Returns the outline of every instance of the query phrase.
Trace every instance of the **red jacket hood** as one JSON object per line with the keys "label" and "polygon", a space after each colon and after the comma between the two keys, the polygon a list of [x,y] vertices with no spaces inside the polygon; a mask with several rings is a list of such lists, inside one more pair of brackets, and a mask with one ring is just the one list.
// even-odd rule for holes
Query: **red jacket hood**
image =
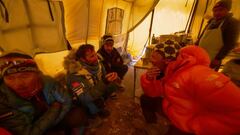
{"label": "red jacket hood", "polygon": [[210,59],[206,51],[200,47],[194,45],[190,45],[185,47],[184,47],[180,49],[179,54],[176,60],[172,62],[169,63],[165,72],[166,75],[170,75],[173,74],[178,71],[186,69],[195,65],[199,65],[208,66],[210,65]]}

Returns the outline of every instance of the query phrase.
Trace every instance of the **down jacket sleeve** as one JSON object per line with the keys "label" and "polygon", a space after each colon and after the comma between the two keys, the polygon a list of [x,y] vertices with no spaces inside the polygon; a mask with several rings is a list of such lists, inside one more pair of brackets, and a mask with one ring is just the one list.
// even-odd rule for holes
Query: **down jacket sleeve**
{"label": "down jacket sleeve", "polygon": [[3,135],[12,135],[5,129],[0,127],[0,134]]}
{"label": "down jacket sleeve", "polygon": [[146,79],[146,73],[144,73],[141,77],[141,86],[145,95],[151,97],[158,97],[163,95],[162,90],[162,85],[161,80],[156,80],[150,81]]}
{"label": "down jacket sleeve", "polygon": [[72,99],[68,90],[64,88],[65,87],[51,78],[52,77],[45,76],[44,81],[45,82],[44,93],[48,103],[50,105],[54,102],[58,102],[62,104],[62,107],[59,113],[60,113],[55,121],[56,124],[60,121],[62,120],[66,113],[70,110],[72,104]]}

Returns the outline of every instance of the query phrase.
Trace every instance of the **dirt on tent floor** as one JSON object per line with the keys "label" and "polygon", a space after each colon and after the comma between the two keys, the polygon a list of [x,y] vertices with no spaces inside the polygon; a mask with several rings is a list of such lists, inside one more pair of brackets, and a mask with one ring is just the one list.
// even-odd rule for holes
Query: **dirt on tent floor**
{"label": "dirt on tent floor", "polygon": [[143,117],[140,105],[134,101],[134,98],[130,97],[126,97],[123,93],[118,93],[116,99],[111,99],[107,100],[106,105],[106,109],[110,111],[112,113],[107,118],[103,119],[103,123],[100,127],[96,128],[87,129],[86,135],[163,135],[167,130],[166,122],[163,118],[159,117],[160,121],[160,123],[152,125],[146,124]]}

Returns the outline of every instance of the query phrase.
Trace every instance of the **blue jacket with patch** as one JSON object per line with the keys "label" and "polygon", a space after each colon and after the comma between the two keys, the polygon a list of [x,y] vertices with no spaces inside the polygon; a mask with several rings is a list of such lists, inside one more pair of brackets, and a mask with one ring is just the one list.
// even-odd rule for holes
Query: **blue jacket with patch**
{"label": "blue jacket with patch", "polygon": [[[59,122],[69,110],[71,106],[71,97],[68,92],[55,81],[51,77],[44,76],[43,78],[44,86],[42,92],[42,94],[48,107],[48,108],[40,117],[36,119],[34,114],[36,110],[33,104],[29,101],[24,99],[17,95],[12,91],[3,83],[0,86],[0,126],[5,128],[13,134],[20,135],[41,135],[49,128],[53,126]],[[51,104],[56,101],[62,104],[62,106],[60,109],[52,107]]]}

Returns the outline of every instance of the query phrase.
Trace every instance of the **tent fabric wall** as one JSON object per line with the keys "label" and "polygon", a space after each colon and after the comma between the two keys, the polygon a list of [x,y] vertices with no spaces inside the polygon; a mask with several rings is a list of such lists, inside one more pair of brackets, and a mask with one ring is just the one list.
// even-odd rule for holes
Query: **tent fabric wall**
{"label": "tent fabric wall", "polygon": [[[19,50],[27,53],[31,55],[42,52],[55,52],[67,49],[67,44],[65,36],[65,30],[63,22],[63,5],[61,1],[53,0],[54,1],[48,0],[50,1],[44,0],[2,0],[5,5],[1,4],[1,12],[5,14],[0,18],[0,46],[3,52],[4,51]],[[9,14],[9,21],[6,20],[6,15]],[[5,11],[4,5],[7,12],[2,12]]]}
{"label": "tent fabric wall", "polygon": [[199,34],[199,32],[202,26],[204,13],[205,12],[205,8],[207,8],[206,1],[204,1],[198,0],[198,1],[197,5],[198,4],[196,8],[197,8],[194,16],[193,19],[192,25],[190,29],[191,29],[190,32],[191,30],[191,35],[194,41],[196,40]]}
{"label": "tent fabric wall", "polygon": [[[124,10],[124,15],[122,27],[122,35],[126,34],[129,30],[135,27],[147,14],[159,0],[103,0],[68,0],[64,1],[66,24],[66,29],[67,33],[66,34],[67,38],[70,42],[72,44],[90,43],[98,47],[100,37],[105,33],[106,22],[107,14],[107,10],[111,8],[116,7],[120,8]],[[119,35],[115,35],[115,36],[123,37]]]}
{"label": "tent fabric wall", "polygon": [[149,14],[157,4],[160,1],[158,0],[135,0],[132,7],[128,27],[128,32],[130,32],[136,28]]}
{"label": "tent fabric wall", "polygon": [[[122,34],[113,36],[116,38],[115,42],[116,42],[115,46],[120,47],[127,42],[126,36],[129,29],[138,24],[138,21],[142,20],[151,9],[153,2],[147,4],[150,5],[142,5],[147,3],[143,1],[141,2],[137,0],[63,0],[65,15],[66,36],[70,43],[72,47],[76,48],[83,43],[90,43],[94,45],[97,50],[99,46],[99,40],[101,36],[105,33],[106,20],[107,16],[107,11],[109,8],[116,7],[120,8],[124,10],[124,16],[122,30]],[[62,68],[63,57],[67,55],[68,51],[62,51],[62,52],[46,54],[40,54],[35,57],[40,69],[46,74],[53,76],[58,73],[61,72]],[[135,8],[138,9],[139,14],[132,14],[136,12],[131,12],[131,10]],[[131,19],[130,16],[138,17],[138,19]],[[130,20],[132,25],[128,25]],[[51,65],[47,64],[51,62]]]}
{"label": "tent fabric wall", "polygon": [[182,31],[186,31],[185,30],[190,13],[191,10],[194,3],[194,0],[187,0],[189,1],[181,0],[170,0],[172,1],[166,0],[161,0],[155,9],[155,16],[154,16],[152,32],[156,36],[168,34],[172,34],[176,32]]}
{"label": "tent fabric wall", "polygon": [[66,0],[68,1],[64,1],[65,13],[66,23],[65,21],[66,27],[66,36],[70,43],[71,44],[81,43],[85,42],[89,39],[98,39],[100,31],[101,17],[102,10],[103,0]]}
{"label": "tent fabric wall", "polygon": [[120,8],[124,10],[124,17],[122,31],[123,34],[126,33],[128,24],[128,18],[131,7],[131,2],[126,2],[123,0],[117,0],[119,1],[113,0],[67,0],[69,1],[64,1],[66,24],[66,31],[67,31],[66,35],[71,44],[72,45],[84,43],[90,43],[97,47],[99,46],[99,40],[102,35],[104,35],[105,31],[106,21],[107,15],[107,11],[109,8],[116,7]]}
{"label": "tent fabric wall", "polygon": [[128,30],[129,18],[131,10],[133,0],[104,0],[103,10],[102,15],[101,22],[101,36],[105,34],[107,15],[107,10],[111,8],[116,7],[122,9],[123,9],[124,13],[122,23],[122,33],[118,35],[114,35],[115,45],[115,47],[123,47],[126,41],[126,34]]}
{"label": "tent fabric wall", "polygon": [[70,44],[73,44],[77,42],[84,42],[87,37],[87,31],[88,25],[87,27],[88,21],[88,4],[87,0],[65,0],[67,1],[63,1],[64,5],[65,13],[65,18],[66,36]]}
{"label": "tent fabric wall", "polygon": [[[117,43],[118,41],[120,43],[115,46],[120,47],[124,43],[129,42],[128,47],[130,53],[135,52],[138,54],[142,52],[144,44],[147,43],[150,21],[151,20],[149,14],[158,0],[62,0],[64,5],[65,15],[66,36],[73,47],[78,46],[82,43],[92,43],[98,50],[99,40],[100,38],[105,32],[107,14],[107,10],[113,7],[117,7],[124,10],[124,17],[122,31],[122,35],[115,35]],[[65,47],[65,40],[63,40],[64,29],[62,27],[62,8],[60,0],[50,0],[52,12],[54,16],[54,23],[47,7],[47,0],[1,0],[6,3],[6,7],[10,10],[12,10],[9,16],[9,23],[6,23],[5,18],[1,16],[0,19],[0,45],[9,49],[17,49],[24,45],[24,51],[28,51],[32,53],[44,51],[49,52],[60,50]],[[41,69],[43,69],[45,73],[52,75],[60,71],[63,58],[67,53],[69,51],[63,51],[58,53],[38,54],[36,57]],[[199,30],[201,22],[206,1],[198,0],[198,7],[191,30],[192,35],[196,37]],[[239,0],[233,0],[233,6],[232,10],[237,18],[240,19],[239,8],[240,5]],[[179,5],[179,0],[172,0],[172,4],[169,0],[167,0],[167,4],[165,6],[173,5],[174,4]],[[28,2],[31,6],[30,11],[26,11],[23,2]],[[19,30],[14,32],[6,30],[12,27]],[[30,20],[35,23],[30,23],[28,14],[34,15]],[[6,41],[8,41],[14,47],[6,46]],[[161,30],[158,25],[155,26],[153,32],[158,29]],[[57,46],[53,46],[52,42],[61,43]],[[154,20],[156,24],[159,24],[161,20]],[[125,36],[131,31],[129,39]],[[4,9],[1,5],[1,13],[4,13]],[[211,4],[217,0],[209,0]],[[181,0],[184,4],[187,0]],[[210,6],[207,12],[211,12]],[[160,5],[163,1],[165,0],[160,0]],[[7,34],[7,40],[5,38]],[[51,62],[51,65],[47,64]],[[19,5],[13,7],[14,5]],[[172,20],[177,22],[176,20]]]}
{"label": "tent fabric wall", "polygon": [[[187,0],[189,1],[183,0],[160,0],[156,7],[155,8],[153,19],[152,30],[151,34],[155,34],[155,36],[159,36],[165,34],[172,34],[176,32],[183,31],[185,30],[187,23],[188,18],[194,2],[194,0]],[[129,39],[128,46],[127,50],[134,56],[136,56],[136,60],[140,55],[140,58],[144,49],[148,43],[150,24],[151,18],[151,14],[149,14],[141,24],[134,29],[130,34]]]}
{"label": "tent fabric wall", "polygon": [[141,55],[145,46],[146,45],[147,45],[149,39],[148,38],[150,26],[151,15],[148,15],[141,24],[138,25],[133,31],[129,33],[129,38],[127,47],[127,51],[135,58],[137,56]]}

